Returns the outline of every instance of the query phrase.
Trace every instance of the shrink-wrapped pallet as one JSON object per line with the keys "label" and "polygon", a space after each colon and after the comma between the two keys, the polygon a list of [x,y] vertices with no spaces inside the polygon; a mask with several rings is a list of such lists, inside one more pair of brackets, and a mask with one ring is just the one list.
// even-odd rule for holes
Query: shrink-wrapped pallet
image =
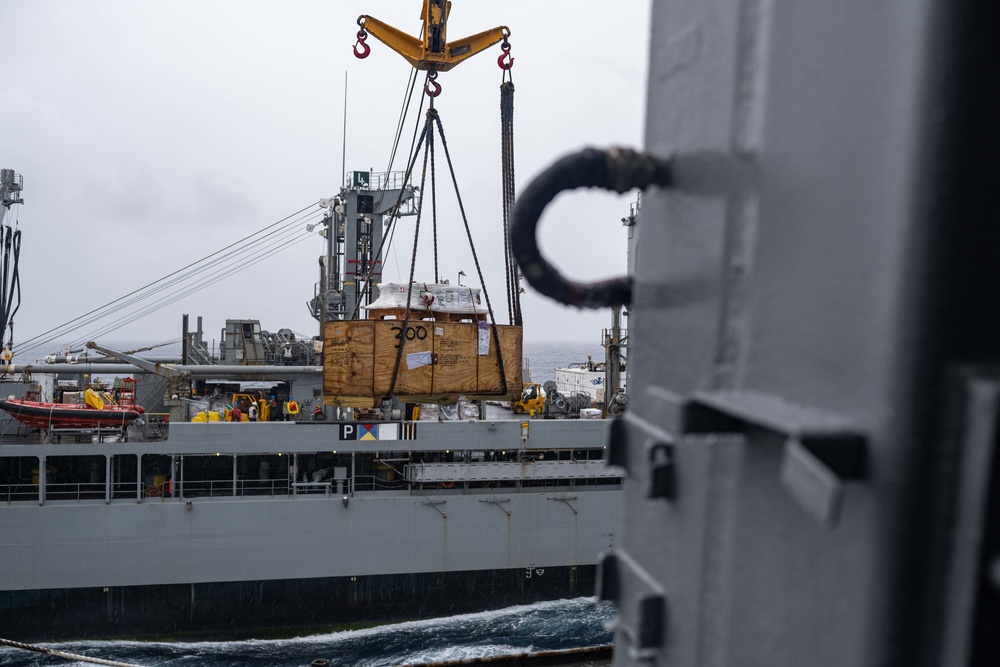
{"label": "shrink-wrapped pallet", "polygon": [[379,286],[379,298],[364,308],[372,319],[382,319],[387,318],[400,319],[404,317],[407,302],[406,295],[410,293],[410,320],[431,318],[448,321],[457,321],[461,319],[474,320],[484,319],[488,312],[479,289],[466,286],[455,286],[447,284],[427,283],[414,283],[411,290],[406,284],[394,283],[384,283]]}

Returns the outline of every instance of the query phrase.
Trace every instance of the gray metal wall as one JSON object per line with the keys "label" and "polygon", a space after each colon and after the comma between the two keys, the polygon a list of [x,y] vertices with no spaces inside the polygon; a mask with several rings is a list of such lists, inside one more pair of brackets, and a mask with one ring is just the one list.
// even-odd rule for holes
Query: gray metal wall
{"label": "gray metal wall", "polygon": [[1000,386],[992,369],[1000,351],[997,100],[998,14],[996,3],[940,1],[660,0],[653,7],[645,150],[675,159],[676,189],[647,191],[638,225],[635,289],[631,314],[630,415],[615,430],[614,443],[628,463],[624,547],[603,569],[603,591],[622,602],[614,663],[680,665],[934,665],[997,664],[996,643],[976,631],[990,625],[997,636],[996,589],[985,570],[997,558],[995,426]]}

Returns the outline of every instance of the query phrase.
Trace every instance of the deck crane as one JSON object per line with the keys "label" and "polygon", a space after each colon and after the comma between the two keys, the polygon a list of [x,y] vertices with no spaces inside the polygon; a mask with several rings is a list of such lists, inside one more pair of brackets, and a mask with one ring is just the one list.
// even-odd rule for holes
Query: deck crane
{"label": "deck crane", "polygon": [[[477,400],[518,397],[521,393],[521,321],[519,279],[508,242],[509,215],[514,199],[513,138],[513,84],[510,71],[514,60],[510,55],[509,28],[502,26],[449,42],[446,29],[452,2],[445,0],[424,0],[422,12],[423,30],[419,39],[368,15],[359,16],[354,54],[365,59],[372,51],[366,42],[369,33],[404,57],[415,69],[428,72],[423,93],[430,99],[422,132],[415,142],[403,180],[408,183],[422,151],[423,159],[419,190],[423,193],[429,176],[429,197],[421,197],[413,228],[413,247],[403,309],[389,321],[330,323],[324,324],[324,402],[329,405],[390,409],[391,399],[407,397],[410,402],[453,402],[461,395]],[[501,85],[501,126],[504,247],[509,325],[498,326],[475,247],[440,116],[433,103],[442,88],[435,80],[439,71],[447,71],[498,42],[503,42],[497,62],[503,74]],[[434,335],[419,345],[410,336],[425,315],[412,307],[414,292],[414,277],[422,216],[429,198],[434,260],[433,286],[443,283],[439,267],[435,143],[440,140],[485,303],[485,318],[453,322],[436,323]],[[381,331],[388,326],[395,327],[400,343],[380,354],[395,357],[394,363],[381,366],[376,374],[374,349],[379,346]],[[362,353],[354,341],[363,339],[376,341]],[[449,346],[464,350],[466,355],[436,352]],[[371,281],[371,268],[362,279]],[[427,355],[423,362],[412,355]],[[381,257],[381,245],[373,255]],[[391,238],[388,228],[383,238]],[[400,340],[405,331],[407,343]],[[403,364],[405,346],[407,363]]]}
{"label": "deck crane", "polygon": [[[311,376],[322,372],[322,367],[312,366],[274,366],[264,365],[203,363],[199,364],[166,364],[139,357],[131,353],[118,351],[92,341],[86,343],[85,347],[134,367],[143,372],[165,378],[167,382],[163,402],[168,408],[171,422],[185,421],[186,418],[182,411],[182,400],[192,397],[192,379],[221,376],[243,377],[256,380],[277,376],[284,378],[291,376]],[[21,367],[28,371],[32,367]]]}
{"label": "deck crane", "polygon": [[180,409],[180,398],[187,398],[191,396],[190,383],[190,372],[175,368],[171,365],[155,362],[130,354],[105,347],[93,341],[85,343],[86,348],[94,350],[105,355],[133,365],[146,372],[166,378],[167,384],[164,400],[170,411],[170,421],[183,421]]}

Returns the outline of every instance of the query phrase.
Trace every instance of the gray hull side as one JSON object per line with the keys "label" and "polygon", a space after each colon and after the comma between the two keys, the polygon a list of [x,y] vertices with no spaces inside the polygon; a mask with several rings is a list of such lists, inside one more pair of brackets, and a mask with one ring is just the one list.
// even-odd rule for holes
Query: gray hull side
{"label": "gray hull side", "polygon": [[[270,499],[194,499],[189,506],[181,499],[150,502],[16,504],[3,509],[4,539],[0,549],[0,590],[27,590],[283,579],[292,576],[305,578],[540,567],[595,564],[599,553],[612,549],[621,513],[621,490],[615,489],[578,492],[518,493],[503,495],[355,496],[345,508],[340,497],[329,496]],[[503,499],[509,514],[493,501]]]}
{"label": "gray hull side", "polygon": [[[570,488],[564,487],[499,489],[495,492],[448,490],[358,492],[344,505],[341,495],[319,495],[117,499],[107,503],[100,500],[16,502],[0,507],[4,538],[0,544],[0,590],[17,591],[251,581],[496,570],[596,564],[599,554],[612,549],[621,519],[622,490],[619,486]],[[60,456],[124,454],[180,456],[217,453],[304,452],[440,451],[446,449],[559,449],[602,446],[606,436],[607,423],[488,420],[475,422],[417,423],[387,442],[342,438],[345,429],[340,424],[174,424],[164,442],[61,444],[4,444],[5,456],[44,457],[57,464]]]}

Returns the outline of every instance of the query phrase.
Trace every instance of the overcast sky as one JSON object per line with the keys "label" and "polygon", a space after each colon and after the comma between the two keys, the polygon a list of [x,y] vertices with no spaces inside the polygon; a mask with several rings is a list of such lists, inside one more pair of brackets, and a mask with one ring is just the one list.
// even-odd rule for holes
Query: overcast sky
{"label": "overcast sky", "polygon": [[[320,0],[275,2],[204,0],[0,0],[0,39],[5,61],[0,92],[0,165],[23,175],[25,204],[15,209],[23,240],[20,261],[22,304],[15,323],[15,345],[109,302],[340,191],[345,71],[349,79],[346,151],[346,170],[386,170],[410,68],[402,58],[371,37],[372,55],[361,61],[352,55],[358,14],[368,14],[417,35],[421,0]],[[448,26],[450,40],[500,25],[510,26],[515,86],[515,158],[518,190],[557,157],[585,146],[641,145],[650,0],[621,0],[612,6],[600,1],[455,0]],[[319,327],[304,305],[314,292],[323,240],[304,231],[301,240],[237,272],[235,267],[201,291],[108,333],[97,322],[71,336],[82,340],[97,331],[105,341],[160,342],[179,337],[182,313],[204,317],[207,338],[216,340],[226,318],[258,318],[266,330],[285,328],[311,336]],[[498,45],[438,78],[444,90],[437,102],[497,317],[506,323],[501,230]],[[589,193],[560,196],[542,219],[542,251],[574,279],[599,279],[625,272],[626,236],[620,221],[636,196]],[[525,341],[598,341],[611,315],[559,307],[529,290],[523,298]],[[443,168],[438,181],[442,276],[454,281],[459,271],[475,273]],[[405,280],[412,244],[412,218],[405,218],[386,261],[384,280]],[[430,247],[421,244],[416,280],[433,280]],[[405,135],[411,134],[416,116],[411,112]],[[398,157],[393,169],[404,170],[406,159]]]}

